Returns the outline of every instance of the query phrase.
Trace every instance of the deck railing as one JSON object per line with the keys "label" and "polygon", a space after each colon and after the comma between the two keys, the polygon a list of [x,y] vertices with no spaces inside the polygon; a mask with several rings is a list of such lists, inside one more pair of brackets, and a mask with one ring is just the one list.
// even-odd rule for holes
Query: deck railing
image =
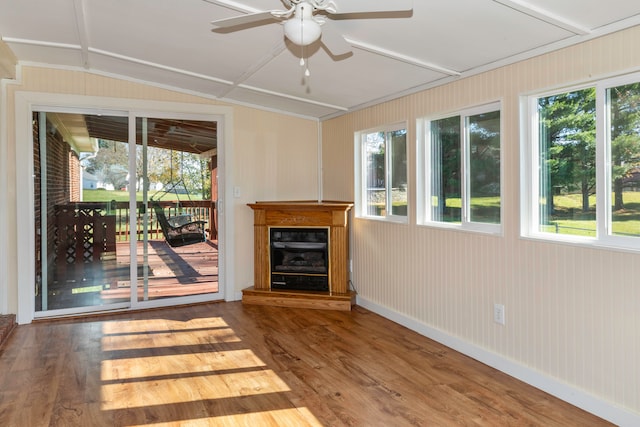
{"label": "deck railing", "polygon": [[[72,216],[80,217],[77,213],[89,209],[97,214],[94,215],[101,217],[109,217],[111,225],[115,222],[115,226],[109,226],[108,234],[115,233],[115,241],[120,242],[129,241],[134,229],[136,240],[143,240],[144,207],[142,202],[137,203],[134,228],[130,222],[130,207],[129,202],[112,202],[78,202],[57,206],[61,210],[70,211]],[[154,202],[159,204],[168,218],[178,215],[191,215],[193,220],[202,220],[207,222],[205,227],[208,239],[213,240],[217,239],[215,203],[210,201],[163,201]],[[154,211],[149,204],[148,213],[148,239],[164,239],[161,228]]]}
{"label": "deck railing", "polygon": [[[217,232],[215,220],[215,204],[210,201],[160,201],[152,203],[158,203],[162,208],[167,218],[179,215],[191,215],[193,221],[198,220],[207,221],[206,229],[209,240],[213,240],[217,239]],[[114,213],[116,218],[116,241],[128,241],[131,234],[131,225],[129,221],[130,211],[128,202],[111,202],[112,209],[109,211]],[[148,214],[148,239],[164,239],[161,228],[154,211],[149,203]],[[144,216],[143,204],[139,202],[136,209],[136,213],[137,231],[136,236],[137,240],[143,240],[143,224]]]}

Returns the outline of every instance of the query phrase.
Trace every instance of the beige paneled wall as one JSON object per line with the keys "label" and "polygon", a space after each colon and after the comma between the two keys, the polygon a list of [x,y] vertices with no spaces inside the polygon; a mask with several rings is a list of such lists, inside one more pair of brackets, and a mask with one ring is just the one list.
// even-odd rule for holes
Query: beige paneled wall
{"label": "beige paneled wall", "polygon": [[[252,210],[245,204],[259,200],[314,199],[318,197],[318,121],[293,117],[246,107],[233,106],[233,112],[233,154],[232,163],[227,163],[225,179],[240,191],[239,197],[227,196],[227,214],[234,217],[235,229],[227,236],[234,241],[235,250],[233,254],[226,254],[234,257],[234,287],[237,292],[253,283],[253,233]],[[42,92],[78,95],[216,105],[221,103],[209,99],[132,82],[85,72],[25,66],[21,70],[21,80],[7,86],[6,132],[8,136],[6,150],[8,159],[15,159],[17,145],[26,141],[15,141],[15,124],[14,104],[16,91]],[[8,236],[7,271],[2,272],[7,278],[9,312],[15,313],[17,309],[17,271],[16,248],[20,233],[16,228],[16,167],[26,167],[9,160],[7,170],[3,171],[7,183],[2,202],[7,207],[7,232]],[[231,299],[238,295],[226,295]],[[32,286],[24,283],[19,286]]]}
{"label": "beige paneled wall", "polygon": [[239,238],[235,241],[236,277],[236,291],[253,285],[253,211],[245,204],[263,200],[292,200],[309,199],[313,200],[318,198],[318,122],[310,120],[302,120],[244,107],[237,107],[234,111],[235,129],[235,164],[234,178],[241,195],[235,206],[236,232]]}
{"label": "beige paneled wall", "polygon": [[[519,95],[534,91],[568,85],[592,79],[640,69],[640,26],[631,29],[451,83],[323,122],[323,198],[352,200],[354,196],[354,132],[376,126],[405,120],[409,122],[410,141],[415,141],[415,125],[418,118],[500,100],[502,104],[503,132],[504,236],[495,236],[418,226],[413,214],[406,225],[359,219],[354,220],[352,248],[354,269],[353,279],[361,300],[456,339],[551,379],[640,416],[640,276],[640,253],[605,250],[527,240],[520,237]],[[416,144],[412,142],[410,152],[409,199],[415,209],[416,169]],[[492,311],[495,302],[506,306],[506,326],[493,323]]]}

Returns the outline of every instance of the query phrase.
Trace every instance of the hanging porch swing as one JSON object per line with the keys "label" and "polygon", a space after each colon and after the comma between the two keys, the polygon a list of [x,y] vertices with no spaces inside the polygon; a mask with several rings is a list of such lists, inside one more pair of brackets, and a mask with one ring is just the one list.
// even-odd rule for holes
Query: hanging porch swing
{"label": "hanging porch swing", "polygon": [[[171,150],[171,175],[170,182],[162,189],[158,191],[150,198],[150,202],[163,233],[166,242],[172,247],[179,247],[206,241],[205,221],[201,220],[193,220],[191,214],[176,215],[168,218],[158,200],[170,192],[174,192],[177,199],[177,206],[179,209],[179,202],[178,189],[184,189],[190,202],[191,200],[190,195],[184,182],[182,171],[184,152],[181,158],[180,178],[176,181],[173,180],[173,150]],[[156,196],[160,193],[160,198]]]}

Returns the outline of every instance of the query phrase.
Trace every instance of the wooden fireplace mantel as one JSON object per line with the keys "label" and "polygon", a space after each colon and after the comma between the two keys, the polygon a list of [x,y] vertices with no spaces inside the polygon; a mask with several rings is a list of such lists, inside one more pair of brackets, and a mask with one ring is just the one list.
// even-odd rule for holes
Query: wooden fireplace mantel
{"label": "wooden fireplace mantel", "polygon": [[[349,290],[349,212],[353,206],[351,202],[331,201],[266,201],[247,204],[254,210],[254,287],[243,290],[243,303],[297,307],[349,310],[355,303],[355,292]],[[329,292],[271,289],[269,227],[327,227],[329,231]]]}

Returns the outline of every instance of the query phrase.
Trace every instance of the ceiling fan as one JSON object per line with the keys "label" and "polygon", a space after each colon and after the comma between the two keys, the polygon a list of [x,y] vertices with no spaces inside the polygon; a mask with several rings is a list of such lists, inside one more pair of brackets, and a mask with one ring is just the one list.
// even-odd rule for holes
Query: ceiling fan
{"label": "ceiling fan", "polygon": [[217,20],[210,22],[214,27],[213,31],[224,32],[239,30],[255,25],[283,21],[284,35],[293,43],[300,46],[307,46],[321,39],[322,44],[335,56],[343,55],[351,52],[351,45],[339,34],[329,26],[322,28],[328,21],[324,18],[337,19],[374,18],[397,17],[399,13],[412,13],[412,0],[280,0],[289,9],[283,10],[256,11],[230,0],[204,0],[206,1],[236,10],[250,12],[244,15]]}

